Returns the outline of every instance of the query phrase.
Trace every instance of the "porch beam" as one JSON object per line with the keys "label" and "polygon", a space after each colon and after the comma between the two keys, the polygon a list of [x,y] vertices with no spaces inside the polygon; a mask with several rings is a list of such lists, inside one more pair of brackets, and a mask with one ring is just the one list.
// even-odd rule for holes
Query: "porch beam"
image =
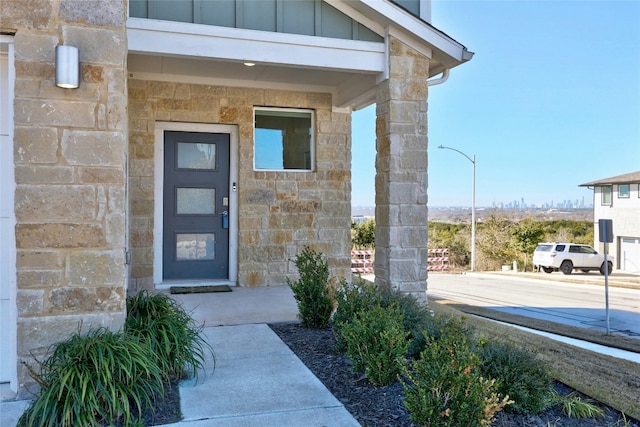
{"label": "porch beam", "polygon": [[127,22],[127,33],[129,53],[185,57],[243,62],[248,61],[257,63],[304,67],[343,71],[370,73],[382,73],[385,68],[385,43],[347,40],[212,26],[187,23],[150,20],[130,17]]}

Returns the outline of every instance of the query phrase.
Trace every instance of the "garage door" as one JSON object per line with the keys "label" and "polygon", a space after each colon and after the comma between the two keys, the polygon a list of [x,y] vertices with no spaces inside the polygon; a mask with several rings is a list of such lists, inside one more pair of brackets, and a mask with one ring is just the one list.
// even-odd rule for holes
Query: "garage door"
{"label": "garage door", "polygon": [[621,238],[620,253],[620,269],[629,272],[640,272],[640,238],[634,238],[624,237]]}

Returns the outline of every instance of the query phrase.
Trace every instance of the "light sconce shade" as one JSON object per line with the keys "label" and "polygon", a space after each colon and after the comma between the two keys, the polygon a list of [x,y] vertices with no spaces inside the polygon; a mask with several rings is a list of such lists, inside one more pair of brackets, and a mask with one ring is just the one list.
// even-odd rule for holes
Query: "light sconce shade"
{"label": "light sconce shade", "polygon": [[56,61],[55,80],[56,86],[63,88],[78,88],[79,86],[80,75],[79,70],[79,55],[77,47],[66,45],[58,45],[56,48]]}

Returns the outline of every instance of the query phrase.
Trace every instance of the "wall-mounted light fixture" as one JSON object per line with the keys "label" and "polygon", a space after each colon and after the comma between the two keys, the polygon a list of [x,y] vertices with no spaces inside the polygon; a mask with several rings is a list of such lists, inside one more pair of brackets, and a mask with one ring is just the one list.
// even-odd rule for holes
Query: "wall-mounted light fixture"
{"label": "wall-mounted light fixture", "polygon": [[78,88],[80,79],[79,66],[79,55],[77,47],[66,45],[58,45],[56,48],[56,59],[55,82],[56,86],[63,88]]}

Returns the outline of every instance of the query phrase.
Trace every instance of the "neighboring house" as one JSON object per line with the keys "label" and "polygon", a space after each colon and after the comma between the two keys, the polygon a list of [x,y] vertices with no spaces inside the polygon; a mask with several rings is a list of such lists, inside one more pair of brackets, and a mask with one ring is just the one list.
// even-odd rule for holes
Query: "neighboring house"
{"label": "neighboring house", "polygon": [[600,241],[598,224],[600,219],[612,219],[613,242],[608,245],[609,253],[615,257],[615,268],[622,271],[640,273],[640,171],[630,173],[585,183],[579,186],[592,188],[594,192],[594,222],[595,226],[594,239],[594,245],[602,250],[604,246]]}
{"label": "neighboring house", "polygon": [[[0,74],[2,95],[0,155],[0,279],[2,344],[0,378],[21,396],[32,382],[23,363],[45,354],[50,346],[82,328],[102,326],[117,330],[124,324],[126,295],[183,283],[226,283],[238,286],[277,286],[296,275],[293,259],[306,244],[326,254],[333,277],[350,280],[351,111],[376,103],[376,185],[376,284],[426,297],[427,259],[427,87],[446,81],[450,69],[472,59],[466,48],[430,24],[430,0],[219,0],[215,1],[119,0],[5,0],[0,3]],[[76,46],[79,53],[79,88],[56,88],[56,45]]]}

